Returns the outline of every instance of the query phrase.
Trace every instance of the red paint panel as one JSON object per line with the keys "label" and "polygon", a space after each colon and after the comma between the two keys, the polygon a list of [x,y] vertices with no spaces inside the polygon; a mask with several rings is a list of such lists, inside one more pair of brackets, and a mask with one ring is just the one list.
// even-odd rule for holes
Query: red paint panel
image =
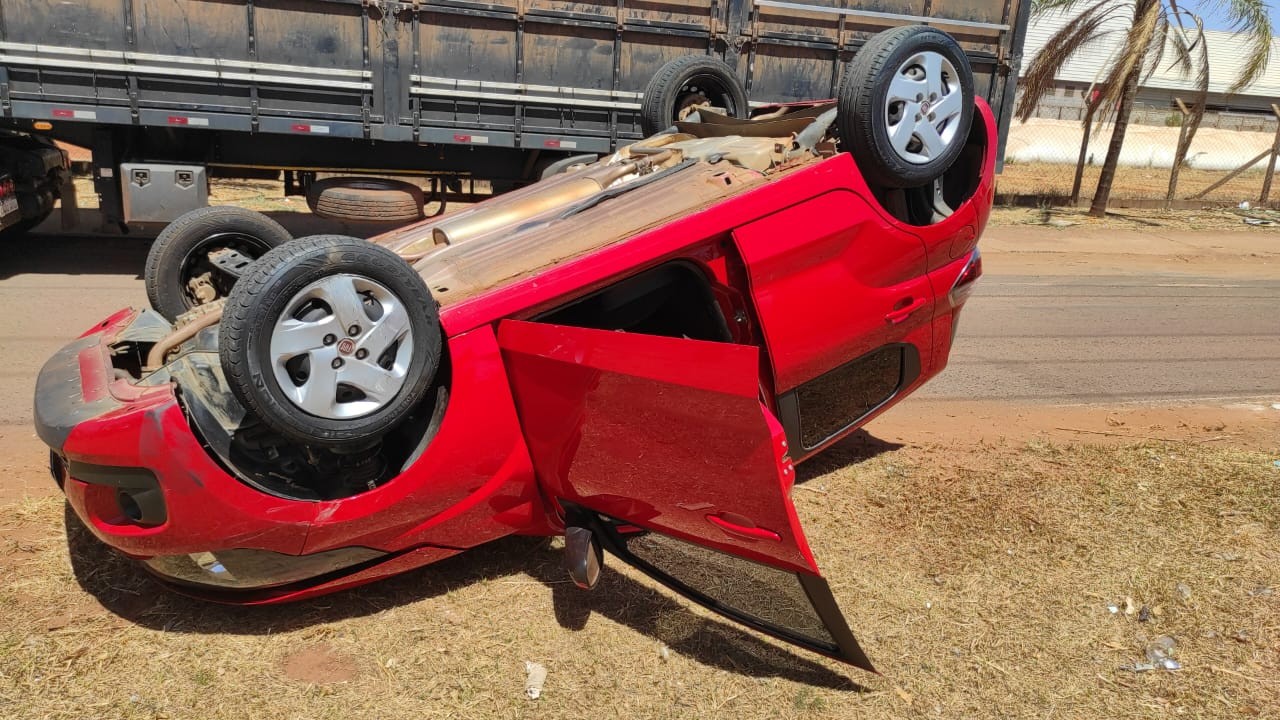
{"label": "red paint panel", "polygon": [[451,395],[440,429],[421,457],[393,481],[356,496],[316,503],[317,512],[303,551],[312,553],[354,545],[392,551],[425,543],[468,548],[519,531],[536,535],[545,517],[496,340],[490,326],[448,340],[452,370]]}
{"label": "red paint panel", "polygon": [[833,190],[734,230],[733,235],[747,268],[753,297],[763,328],[779,394],[890,342],[916,342],[922,357],[928,357],[931,333],[927,332],[935,297],[927,277],[924,241],[876,212],[860,195],[848,190]]}
{"label": "red paint panel", "polygon": [[[759,402],[758,350],[749,346],[568,327],[508,320],[500,323],[498,334],[535,471],[548,494],[634,524],[726,552],[793,571],[818,573],[789,497],[794,474],[781,427]],[[732,517],[737,533],[718,526],[708,516]]]}

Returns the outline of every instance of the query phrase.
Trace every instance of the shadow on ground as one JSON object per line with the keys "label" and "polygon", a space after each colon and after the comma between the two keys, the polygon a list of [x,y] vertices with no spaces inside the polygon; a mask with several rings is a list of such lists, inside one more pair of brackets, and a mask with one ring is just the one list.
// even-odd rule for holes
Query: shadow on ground
{"label": "shadow on ground", "polygon": [[[525,575],[551,587],[556,618],[568,633],[583,629],[594,612],[668,645],[673,651],[713,667],[751,677],[775,676],[811,685],[850,691],[865,690],[847,677],[816,662],[769,643],[747,631],[722,621],[697,617],[676,599],[616,572],[606,572],[595,589],[586,593],[566,583],[558,552],[550,548],[546,538],[506,538],[421,569],[366,586],[307,601],[278,606],[245,607],[221,605],[182,596],[163,586],[132,562],[114,553],[92,536],[68,505],[64,513],[71,564],[78,583],[110,612],[142,627],[176,633],[258,635],[282,632],[376,613],[395,607],[440,596],[478,582]],[[520,623],[520,612],[508,615],[513,625]]]}
{"label": "shadow on ground", "polygon": [[[132,275],[141,279],[149,246],[163,228],[161,224],[134,227],[128,235],[113,228],[99,229],[95,211],[82,210],[79,228],[61,231],[57,213],[33,231],[23,236],[8,238],[0,246],[0,279],[22,274]],[[264,214],[278,222],[295,237],[322,234],[337,234],[367,238],[401,227],[408,223],[356,223],[327,220],[305,212],[269,211]]]}
{"label": "shadow on ground", "polygon": [[883,440],[872,435],[864,429],[859,429],[849,436],[837,442],[817,456],[796,467],[796,483],[804,483],[823,475],[876,457],[882,454],[892,452],[902,448],[902,444]]}
{"label": "shadow on ground", "polygon": [[30,234],[23,237],[8,239],[0,244],[0,279],[26,274],[113,275],[132,275],[141,279],[151,239],[130,236],[112,237],[93,237],[81,235],[44,235]]}

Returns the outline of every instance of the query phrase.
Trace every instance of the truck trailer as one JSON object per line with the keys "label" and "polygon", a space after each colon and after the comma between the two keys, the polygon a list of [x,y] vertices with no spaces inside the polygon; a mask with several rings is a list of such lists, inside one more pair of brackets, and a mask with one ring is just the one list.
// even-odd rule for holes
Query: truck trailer
{"label": "truck trailer", "polygon": [[973,67],[976,95],[986,98],[997,118],[1001,152],[1011,116],[1030,0],[622,0],[603,2],[552,0],[441,1],[433,0],[0,0],[0,169],[13,175],[28,229],[53,211],[53,201],[68,189],[66,158],[51,150],[51,139],[88,147],[104,224],[164,223],[207,202],[208,177],[285,177],[286,192],[304,194],[319,173],[430,177],[442,193],[467,179],[487,180],[497,192],[535,180],[551,164],[574,156],[605,154],[647,135],[643,91],[665,67],[683,57],[708,57],[731,69],[745,90],[745,107],[728,109],[739,116],[758,105],[834,97],[843,70],[869,36],[894,25],[928,23],[958,39]]}

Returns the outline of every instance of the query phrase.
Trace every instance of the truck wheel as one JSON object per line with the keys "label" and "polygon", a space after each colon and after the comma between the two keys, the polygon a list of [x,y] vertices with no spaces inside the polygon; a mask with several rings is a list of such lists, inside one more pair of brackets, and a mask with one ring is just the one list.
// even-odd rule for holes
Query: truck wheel
{"label": "truck wheel", "polygon": [[436,302],[419,274],[391,250],[359,239],[334,234],[296,239],[273,250],[258,260],[229,296],[219,331],[219,359],[231,389],[244,406],[269,427],[302,444],[340,449],[366,446],[398,424],[422,400],[435,374],[443,345]]}
{"label": "truck wheel", "polygon": [[670,127],[697,105],[706,105],[722,108],[732,117],[744,117],[748,107],[745,89],[731,67],[719,59],[703,55],[687,55],[673,59],[662,66],[649,82],[644,91],[641,104],[641,124],[645,135],[653,135]]}
{"label": "truck wheel", "polygon": [[291,234],[275,221],[260,213],[232,206],[214,206],[191,210],[167,225],[152,244],[146,262],[144,276],[146,292],[153,308],[171,322],[192,308],[225,297],[249,264],[270,250],[290,240]]}
{"label": "truck wheel", "polygon": [[346,178],[328,178],[312,183],[307,193],[308,205],[316,215],[331,219],[359,222],[411,222],[421,219],[424,200],[421,188],[408,182],[378,178]]}
{"label": "truck wheel", "polygon": [[567,172],[569,168],[575,165],[584,165],[593,163],[600,157],[595,154],[581,154],[560,158],[534,168],[539,181]]}
{"label": "truck wheel", "polygon": [[957,158],[967,140],[974,110],[973,74],[966,55],[952,37],[942,31],[921,25],[894,28],[873,36],[853,59],[840,83],[838,95],[838,127],[842,143],[853,155],[868,183],[884,187],[915,187],[927,184],[943,174]]}

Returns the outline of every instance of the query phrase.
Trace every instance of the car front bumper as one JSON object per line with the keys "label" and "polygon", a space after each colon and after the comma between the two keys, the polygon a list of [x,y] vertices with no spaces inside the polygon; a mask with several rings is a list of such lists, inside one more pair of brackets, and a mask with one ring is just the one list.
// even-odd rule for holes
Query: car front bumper
{"label": "car front bumper", "polygon": [[303,544],[317,508],[315,503],[291,502],[259,493],[243,485],[212,460],[188,425],[170,382],[142,385],[117,377],[112,361],[113,344],[130,340],[147,340],[168,329],[168,324],[149,313],[127,310],[113,315],[55,354],[41,370],[36,385],[34,416],[38,435],[51,449],[51,470],[74,512],[98,539],[125,555],[141,561],[146,569],[189,592],[229,601],[237,591],[253,603],[294,597],[394,557],[393,553],[362,547],[339,548],[303,555]]}

